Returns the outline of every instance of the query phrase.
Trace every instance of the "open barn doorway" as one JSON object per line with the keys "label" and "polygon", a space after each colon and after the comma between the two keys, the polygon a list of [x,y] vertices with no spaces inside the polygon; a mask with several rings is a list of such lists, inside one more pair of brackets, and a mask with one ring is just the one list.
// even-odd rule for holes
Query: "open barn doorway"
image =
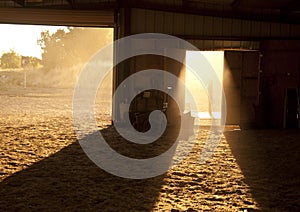
{"label": "open barn doorway", "polygon": [[[199,60],[201,54],[210,64],[214,70],[223,88],[226,100],[226,114],[222,114],[223,108],[224,107],[220,90],[216,90],[216,86],[210,83],[208,85],[200,84],[189,70],[186,73],[186,83],[187,87],[193,94],[194,99],[196,102],[197,108],[190,108],[190,99],[185,99],[185,106],[186,110],[190,110],[193,117],[195,117],[198,123],[201,119],[201,124],[210,124],[212,118],[222,119],[222,118],[226,117],[225,125],[238,125],[242,128],[256,127],[259,116],[264,115],[259,113],[259,91],[259,86],[260,64],[261,55],[259,51],[237,50],[226,50],[224,51],[187,51],[186,56],[186,61],[187,65],[195,63]],[[212,103],[214,106],[213,110],[211,107]]]}
{"label": "open barn doorway", "polygon": [[[191,111],[192,118],[194,117],[197,125],[210,125],[212,118],[217,119],[221,119],[222,103],[222,99],[221,90],[217,88],[216,83],[218,82],[210,82],[206,85],[198,81],[194,75],[191,70],[186,70],[186,85],[187,89],[191,92],[194,100],[196,108],[191,108],[191,101],[186,94],[185,103],[185,111]],[[222,87],[223,70],[224,56],[224,51],[186,51],[186,59],[187,69],[195,63],[197,63],[202,56],[208,61],[211,67],[215,72]],[[199,67],[200,71],[210,71],[205,69],[205,67]],[[215,107],[211,107],[212,104]]]}
{"label": "open barn doorway", "polygon": [[[58,26],[48,25],[29,25],[7,24],[0,24],[0,95],[10,96],[8,106],[12,109],[21,106],[17,101],[19,96],[22,96],[23,100],[28,100],[28,110],[36,113],[40,109],[47,113],[47,111],[53,115],[60,114],[53,112],[59,107],[62,113],[71,115],[73,92],[77,81],[83,68],[96,53],[103,47],[113,41],[114,28]],[[95,103],[95,112],[99,126],[110,125],[112,110],[112,72],[111,70],[99,87]],[[112,61],[103,61],[105,62],[112,63]]]}

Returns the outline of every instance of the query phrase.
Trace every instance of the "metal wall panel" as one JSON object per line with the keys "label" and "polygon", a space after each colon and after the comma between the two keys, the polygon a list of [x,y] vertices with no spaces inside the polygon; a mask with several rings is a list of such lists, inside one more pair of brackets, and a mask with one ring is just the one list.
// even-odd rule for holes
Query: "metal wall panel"
{"label": "metal wall panel", "polygon": [[176,34],[184,34],[185,32],[184,21],[185,15],[183,14],[174,14],[173,19],[174,17],[173,26],[173,33]]}
{"label": "metal wall panel", "polygon": [[203,21],[202,34],[206,36],[212,35],[213,33],[213,27],[214,29],[213,22],[213,17],[204,17]]}
{"label": "metal wall panel", "polygon": [[272,36],[281,35],[281,24],[271,23],[270,26],[270,35]]}
{"label": "metal wall panel", "polygon": [[195,30],[194,25],[194,16],[192,15],[185,15],[184,24],[184,33],[186,34],[190,32],[194,33]]}
{"label": "metal wall panel", "polygon": [[148,33],[155,32],[155,13],[152,11],[150,11],[146,10],[145,13],[145,17],[142,18],[145,18],[145,23],[144,32],[150,32]]}
{"label": "metal wall panel", "polygon": [[251,22],[249,21],[243,21],[241,24],[241,34],[244,36],[249,36],[247,37],[251,36]]}
{"label": "metal wall panel", "polygon": [[263,55],[262,62],[262,73],[261,82],[262,80],[261,88],[262,96],[261,98],[263,114],[266,114],[265,123],[266,127],[283,127],[285,123],[284,120],[284,115],[286,111],[284,107],[285,103],[286,88],[299,88],[300,72],[299,68],[300,64],[299,57],[300,59],[300,40],[292,41],[272,40],[274,41],[264,41],[261,46]]}
{"label": "metal wall panel", "polygon": [[[300,36],[300,26],[292,24],[273,23],[265,22],[243,20],[227,18],[214,17],[177,13],[158,11],[139,9],[132,9],[132,33],[155,32],[177,35],[181,35],[198,36],[197,40],[206,37],[210,37],[215,38],[219,37],[223,39],[226,37],[231,37],[237,39],[246,39],[250,40],[251,38],[255,39],[276,38],[282,37],[283,38],[296,38]],[[163,23],[163,27],[161,27],[161,23]],[[156,27],[157,23],[159,27]]]}
{"label": "metal wall panel", "polygon": [[165,19],[164,21],[164,16],[163,14],[159,12],[155,12],[155,30],[153,31],[158,32],[160,32],[164,30],[164,23]]}
{"label": "metal wall panel", "polygon": [[173,34],[174,17],[172,16],[175,14],[171,13],[165,13],[165,14],[161,12],[159,12],[163,14],[164,20],[164,27],[162,31],[156,31],[162,33]]}
{"label": "metal wall panel", "polygon": [[231,35],[229,36],[243,36],[241,29],[242,25],[242,20],[234,19],[232,19],[232,24],[226,27],[230,27],[231,29]]}
{"label": "metal wall panel", "polygon": [[292,25],[290,29],[290,34],[291,36],[295,36],[296,37],[297,35],[299,39],[300,35],[299,37],[300,31],[300,25],[296,25],[292,27]]}
{"label": "metal wall panel", "polygon": [[193,15],[193,20],[194,24],[193,25],[194,29],[188,29],[186,30],[186,34],[192,33],[198,35],[202,34],[203,32],[203,28],[204,18],[203,16],[199,16],[197,17]]}

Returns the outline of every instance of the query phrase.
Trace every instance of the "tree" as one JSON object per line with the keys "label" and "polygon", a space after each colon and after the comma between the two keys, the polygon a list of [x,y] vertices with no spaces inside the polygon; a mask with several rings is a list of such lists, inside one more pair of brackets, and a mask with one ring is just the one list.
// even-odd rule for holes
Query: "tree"
{"label": "tree", "polygon": [[38,41],[38,45],[40,45],[42,49],[43,53],[42,54],[42,65],[47,69],[51,69],[56,67],[63,63],[63,59],[64,51],[63,47],[64,45],[63,43],[64,37],[66,33],[63,29],[58,29],[54,34],[50,35],[49,31],[47,31],[41,32],[41,37]]}
{"label": "tree", "polygon": [[21,66],[21,56],[17,54],[14,50],[10,50],[9,52],[5,53],[2,54],[1,59],[1,68],[5,69],[12,68],[20,68]]}
{"label": "tree", "polygon": [[39,66],[41,64],[41,60],[38,58],[30,56],[22,56],[21,59],[21,64],[22,68],[28,68],[30,67],[35,68]]}
{"label": "tree", "polygon": [[42,56],[42,65],[48,70],[53,68],[62,67],[68,67],[79,64],[82,64],[88,61],[93,54],[94,54],[102,47],[110,41],[112,36],[111,34],[112,30],[108,29],[81,28],[69,27],[66,31],[62,29],[57,30],[55,33],[51,34],[47,31],[42,32],[38,43],[43,51]]}

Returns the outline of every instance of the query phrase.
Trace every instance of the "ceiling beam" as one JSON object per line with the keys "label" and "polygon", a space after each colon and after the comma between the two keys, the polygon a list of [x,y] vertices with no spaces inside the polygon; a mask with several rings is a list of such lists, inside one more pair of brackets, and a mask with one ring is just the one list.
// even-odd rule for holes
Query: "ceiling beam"
{"label": "ceiling beam", "polygon": [[[76,1],[74,0],[67,0],[68,4],[59,4],[47,5],[43,4],[35,5],[30,4],[30,8],[34,8],[51,9],[65,9],[82,10],[112,10],[117,8],[116,4],[115,2],[99,3],[76,3]],[[27,6],[29,6],[28,3]]]}

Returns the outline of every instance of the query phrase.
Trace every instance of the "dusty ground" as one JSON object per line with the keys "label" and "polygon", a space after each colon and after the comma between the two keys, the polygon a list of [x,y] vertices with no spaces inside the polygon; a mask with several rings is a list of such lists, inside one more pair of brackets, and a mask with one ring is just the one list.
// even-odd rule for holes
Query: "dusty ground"
{"label": "dusty ground", "polygon": [[[161,176],[144,180],[131,180],[114,176],[100,169],[87,158],[77,141],[72,123],[72,90],[64,89],[30,89],[24,90],[20,89],[2,89],[0,95],[0,211],[23,211],[32,210],[59,211],[198,211],[300,211],[300,188],[299,165],[300,135],[299,131],[289,130],[247,130],[243,131],[235,130],[231,127],[227,127],[221,142],[211,159],[205,165],[199,165],[198,160],[208,129],[204,127],[199,134],[197,144],[187,159],[179,166]],[[98,123],[103,134],[109,139],[113,146],[123,139],[113,131],[112,127],[104,129],[109,124],[108,103],[98,112]]]}

